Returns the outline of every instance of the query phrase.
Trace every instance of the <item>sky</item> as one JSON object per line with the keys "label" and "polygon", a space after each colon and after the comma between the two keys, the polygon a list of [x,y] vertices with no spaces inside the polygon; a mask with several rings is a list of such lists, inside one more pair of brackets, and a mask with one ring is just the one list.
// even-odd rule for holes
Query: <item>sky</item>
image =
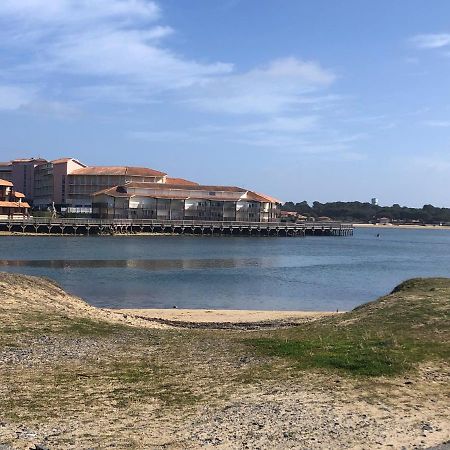
{"label": "sky", "polygon": [[34,156],[49,158],[72,156],[89,165],[123,165],[146,166],[205,184],[235,185],[270,194],[284,201],[367,201],[376,196],[382,205],[398,204],[412,206],[427,204],[450,207],[450,4],[449,0],[347,0],[341,3],[334,0],[164,0],[1,0],[0,11],[0,160]]}

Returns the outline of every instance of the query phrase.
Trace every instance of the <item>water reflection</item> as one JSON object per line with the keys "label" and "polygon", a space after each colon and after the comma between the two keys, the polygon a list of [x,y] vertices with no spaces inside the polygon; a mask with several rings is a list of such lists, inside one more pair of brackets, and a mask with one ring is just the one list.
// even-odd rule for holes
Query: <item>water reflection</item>
{"label": "water reflection", "polygon": [[170,270],[222,269],[246,268],[253,267],[269,268],[273,266],[273,259],[269,258],[227,258],[225,259],[175,259],[171,260],[163,259],[158,260],[152,259],[134,259],[112,260],[83,260],[61,259],[29,260],[0,260],[0,267],[27,267],[40,268],[65,269],[94,268],[92,269],[107,268],[140,269],[149,271]]}

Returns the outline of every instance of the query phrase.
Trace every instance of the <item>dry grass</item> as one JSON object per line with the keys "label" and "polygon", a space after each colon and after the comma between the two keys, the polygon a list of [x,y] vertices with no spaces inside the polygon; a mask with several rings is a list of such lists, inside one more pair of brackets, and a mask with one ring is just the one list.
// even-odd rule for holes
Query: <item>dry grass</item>
{"label": "dry grass", "polygon": [[[369,438],[385,433],[387,439],[400,445],[419,442],[424,439],[423,423],[432,423],[433,432],[428,433],[426,443],[443,442],[449,425],[446,409],[448,402],[447,381],[449,280],[424,280],[410,282],[391,295],[349,313],[283,330],[245,331],[179,329],[99,310],[66,293],[50,280],[9,274],[0,274],[0,382],[1,419],[6,423],[0,430],[0,442],[24,449],[32,442],[44,442],[51,448],[103,448],[113,445],[118,448],[196,448],[213,443],[224,448],[242,448],[245,442],[252,448],[296,447],[323,448],[341,442],[357,446]],[[386,371],[386,361],[382,359],[381,373],[374,373],[373,354],[384,357],[386,351],[396,370]],[[363,354],[364,358],[355,365],[352,352]],[[320,418],[322,436],[318,443],[317,422]],[[342,430],[336,431],[335,420],[343,421]],[[302,418],[301,427],[293,419],[295,415]]]}

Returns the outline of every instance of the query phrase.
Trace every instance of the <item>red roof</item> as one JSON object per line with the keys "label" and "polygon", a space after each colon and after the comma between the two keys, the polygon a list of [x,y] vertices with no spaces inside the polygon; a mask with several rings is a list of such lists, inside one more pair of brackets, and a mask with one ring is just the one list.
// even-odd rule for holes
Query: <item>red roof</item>
{"label": "red roof", "polygon": [[249,199],[258,201],[262,202],[277,203],[281,204],[282,202],[274,197],[268,196],[264,194],[249,191],[247,196]]}
{"label": "red roof", "polygon": [[4,201],[0,201],[0,207],[17,208],[30,208],[29,204],[25,202],[16,202]]}
{"label": "red roof", "polygon": [[[271,197],[261,195],[238,187],[220,186],[183,185],[168,185],[165,183],[137,183],[131,182],[123,186],[116,186],[104,189],[93,194],[94,196],[101,195],[105,195],[118,198],[121,197],[143,197],[156,198],[189,199],[196,199],[195,191],[201,191],[209,193],[207,194],[218,192],[231,192],[241,194],[247,193],[247,198],[242,199],[242,201],[251,201],[275,203],[282,203]],[[225,201],[239,201],[239,198],[231,196],[223,196],[207,195],[197,199],[200,200]],[[173,193],[160,193],[138,194],[131,192],[125,192],[127,188],[136,189],[148,189],[159,190],[169,189]],[[178,193],[179,190],[187,191],[191,191],[190,195]]]}
{"label": "red roof", "polygon": [[174,178],[168,177],[166,178],[166,182],[165,184],[184,185],[194,186],[199,184],[195,182],[181,178]]}
{"label": "red roof", "polygon": [[169,188],[175,190],[177,189],[195,191],[195,190],[206,191],[229,192],[239,192],[243,193],[248,191],[247,190],[239,187],[233,186],[222,186],[202,185],[194,184],[190,185],[182,184],[171,184],[167,187],[167,183],[150,183],[130,182],[124,187],[137,188],[160,189],[165,189]]}
{"label": "red roof", "polygon": [[55,164],[66,163],[70,161],[73,161],[79,164],[84,167],[86,167],[85,164],[82,163],[76,159],[74,158],[69,157],[65,158],[61,158],[57,159],[51,161],[51,163]]}
{"label": "red roof", "polygon": [[13,183],[10,183],[12,182],[6,180],[0,179],[0,186],[13,187]]}
{"label": "red roof", "polygon": [[117,166],[95,166],[91,167],[86,167],[75,170],[69,175],[109,175],[126,176],[157,177],[162,177],[166,175],[165,173],[155,170],[147,168],[139,167]]}
{"label": "red roof", "polygon": [[25,195],[23,193],[16,191],[15,190],[14,195],[17,198],[25,198]]}
{"label": "red roof", "polygon": [[34,163],[38,164],[47,162],[48,161],[43,158],[37,157],[39,158],[21,158],[12,160],[11,164],[18,163]]}

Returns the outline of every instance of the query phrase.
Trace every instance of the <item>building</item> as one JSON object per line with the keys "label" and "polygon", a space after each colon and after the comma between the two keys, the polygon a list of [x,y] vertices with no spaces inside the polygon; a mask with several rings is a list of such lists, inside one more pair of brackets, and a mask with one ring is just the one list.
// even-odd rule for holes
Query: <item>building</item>
{"label": "building", "polygon": [[7,180],[0,179],[0,217],[5,218],[23,217],[28,215],[30,207],[28,203],[24,201],[25,194],[15,191],[13,183]]}
{"label": "building", "polygon": [[35,167],[34,174],[34,188],[33,207],[40,209],[46,208],[54,203],[58,210],[67,206],[67,176],[76,170],[86,167],[84,164],[73,158],[61,158],[49,162],[45,162]]}
{"label": "building", "polygon": [[61,158],[50,161],[40,158],[26,158],[0,164],[0,174],[4,174],[3,181],[12,183],[19,191],[24,192],[24,199],[36,209],[40,210],[54,207],[63,213],[70,214],[92,214],[96,217],[107,218],[134,218],[188,220],[245,221],[258,222],[278,221],[280,217],[279,201],[271,197],[238,187],[226,186],[202,186],[195,182],[181,178],[168,177],[166,173],[145,167],[114,166],[88,166],[73,158]]}
{"label": "building", "polygon": [[371,200],[371,204],[374,206],[378,206],[379,202],[378,198],[372,198]]}
{"label": "building", "polygon": [[12,164],[9,160],[8,162],[0,162],[0,179],[13,182],[12,181]]}
{"label": "building", "polygon": [[31,202],[34,196],[34,171],[35,167],[46,162],[46,160],[42,158],[35,158],[30,158],[16,159],[11,161],[11,180],[15,188],[24,194],[27,200]]}
{"label": "building", "polygon": [[387,217],[381,217],[377,219],[377,223],[381,225],[390,225],[391,223],[391,219]]}
{"label": "building", "polygon": [[237,187],[223,186],[204,186],[189,182],[183,184],[131,182],[102,190],[92,195],[92,208],[93,216],[97,218],[159,219],[166,220],[196,220],[265,222],[278,221],[280,216],[280,201],[268,196]]}
{"label": "building", "polygon": [[117,166],[96,166],[94,167],[86,167],[78,169],[69,174],[67,178],[68,190],[67,196],[68,212],[75,213],[92,213],[92,195],[97,192],[103,190],[119,185],[124,185],[128,183],[166,183],[167,174],[153,169],[139,167]]}
{"label": "building", "polygon": [[23,193],[28,202],[32,202],[34,195],[34,169],[39,165],[48,162],[44,159],[40,158],[28,158],[24,159],[18,159],[11,161],[11,180],[17,190]]}

